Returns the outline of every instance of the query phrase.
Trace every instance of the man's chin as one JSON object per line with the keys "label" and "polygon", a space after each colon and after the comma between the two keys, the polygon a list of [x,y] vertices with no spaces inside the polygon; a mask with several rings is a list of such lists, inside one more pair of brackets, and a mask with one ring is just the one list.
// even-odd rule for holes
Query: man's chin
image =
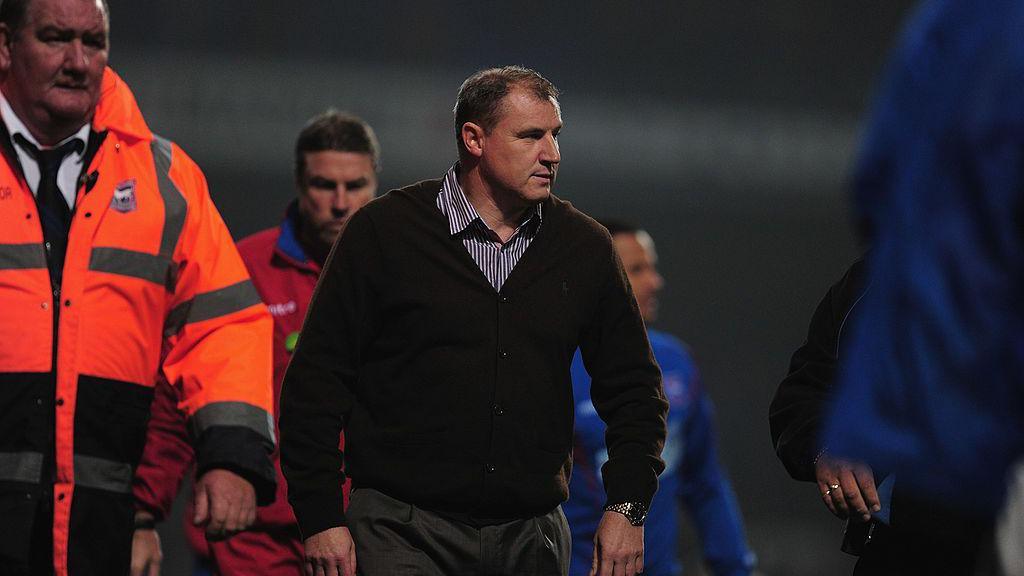
{"label": "man's chin", "polygon": [[551,194],[551,188],[549,184],[548,186],[541,186],[531,187],[525,190],[521,195],[528,203],[533,204],[545,201]]}
{"label": "man's chin", "polygon": [[328,246],[332,246],[340,234],[340,233],[344,226],[339,226],[335,227],[324,227],[321,232],[320,237],[322,242]]}
{"label": "man's chin", "polygon": [[56,122],[71,125],[84,125],[92,119],[97,102],[88,95],[84,90],[81,94],[67,94],[48,103],[47,110],[51,118]]}
{"label": "man's chin", "polygon": [[658,305],[656,302],[652,302],[645,305],[641,306],[641,314],[646,324],[653,322],[657,319],[658,313]]}

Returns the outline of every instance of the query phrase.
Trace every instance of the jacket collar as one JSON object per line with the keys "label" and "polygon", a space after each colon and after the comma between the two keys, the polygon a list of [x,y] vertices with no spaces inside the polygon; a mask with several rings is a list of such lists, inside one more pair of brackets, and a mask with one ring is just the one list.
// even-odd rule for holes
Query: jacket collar
{"label": "jacket collar", "polygon": [[133,94],[124,81],[111,68],[107,67],[103,74],[99,101],[93,119],[93,130],[97,132],[112,131],[123,137],[148,141],[153,139],[153,134],[144,120]]}
{"label": "jacket collar", "polygon": [[274,248],[275,254],[288,264],[294,267],[313,271],[319,274],[321,266],[309,257],[306,253],[298,239],[298,223],[299,215],[297,205],[297,200],[293,200],[286,210],[285,217],[279,227],[279,235]]}

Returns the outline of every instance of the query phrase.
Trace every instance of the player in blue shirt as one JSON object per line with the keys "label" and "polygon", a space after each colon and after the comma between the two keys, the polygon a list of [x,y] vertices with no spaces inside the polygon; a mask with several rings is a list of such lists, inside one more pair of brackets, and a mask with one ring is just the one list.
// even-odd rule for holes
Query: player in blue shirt
{"label": "player in blue shirt", "polygon": [[[739,510],[729,482],[717,459],[712,403],[700,384],[698,372],[683,343],[670,335],[649,329],[652,350],[662,370],[665,393],[670,403],[667,441],[662,455],[666,465],[645,523],[645,545],[644,574],[651,576],[682,574],[677,547],[679,539],[678,504],[686,505],[700,533],[705,560],[715,576],[738,576],[750,574],[755,558],[746,542]],[[599,470],[607,458],[604,439],[605,427],[591,403],[590,380],[577,350],[572,366],[575,407],[574,465],[570,483],[570,499],[563,507],[572,532],[573,544],[570,576],[584,576],[590,573],[594,548],[593,539],[606,501]],[[652,322],[657,315],[657,295],[664,282],[656,270],[656,255],[652,240],[646,232],[619,222],[602,222],[610,231],[645,321]]]}

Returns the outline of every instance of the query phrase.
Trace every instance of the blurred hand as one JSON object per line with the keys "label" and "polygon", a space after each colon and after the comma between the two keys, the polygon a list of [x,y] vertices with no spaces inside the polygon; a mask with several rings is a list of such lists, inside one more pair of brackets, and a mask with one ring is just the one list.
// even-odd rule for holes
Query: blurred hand
{"label": "blurred hand", "polygon": [[304,541],[305,551],[305,575],[310,576],[356,576],[356,556],[354,543],[347,527],[334,527],[313,535]]}
{"label": "blurred hand", "polygon": [[871,519],[871,512],[878,512],[881,507],[871,468],[864,463],[849,461],[831,457],[826,453],[822,453],[815,464],[816,479],[823,501],[832,513],[841,518],[851,517],[865,522]]}
{"label": "blurred hand", "polygon": [[644,565],[644,534],[642,526],[632,526],[626,516],[617,512],[604,511],[595,535],[595,545],[590,576],[633,576],[643,571]]}
{"label": "blurred hand", "polygon": [[[130,576],[159,576],[163,555],[159,535],[155,529],[138,529],[134,531],[132,543]],[[149,512],[136,512],[135,520],[152,520],[153,516]]]}
{"label": "blurred hand", "polygon": [[251,483],[235,473],[222,469],[212,469],[204,474],[195,484],[195,511],[192,523],[198,526],[206,525],[207,538],[215,540],[226,538],[251,526],[256,517],[256,505],[255,490]]}

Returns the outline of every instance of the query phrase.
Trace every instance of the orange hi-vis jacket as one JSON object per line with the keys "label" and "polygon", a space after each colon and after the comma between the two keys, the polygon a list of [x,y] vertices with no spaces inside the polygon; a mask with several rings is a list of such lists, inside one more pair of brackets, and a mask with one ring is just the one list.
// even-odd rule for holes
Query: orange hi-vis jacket
{"label": "orange hi-vis jacket", "polygon": [[0,123],[0,298],[0,505],[5,535],[0,541],[0,563],[25,559],[38,523],[52,515],[53,561],[57,576],[126,573],[130,553],[133,511],[131,491],[134,470],[142,453],[155,381],[161,373],[182,392],[180,407],[188,417],[200,473],[212,468],[230,469],[254,483],[261,504],[273,499],[275,479],[269,455],[274,445],[272,410],[272,320],[250,281],[226,227],[211,200],[202,172],[180,148],[150,132],[128,87],[111,69],[105,70],[89,146],[72,216],[61,287],[52,287],[36,201],[24,178],[6,128]]}

